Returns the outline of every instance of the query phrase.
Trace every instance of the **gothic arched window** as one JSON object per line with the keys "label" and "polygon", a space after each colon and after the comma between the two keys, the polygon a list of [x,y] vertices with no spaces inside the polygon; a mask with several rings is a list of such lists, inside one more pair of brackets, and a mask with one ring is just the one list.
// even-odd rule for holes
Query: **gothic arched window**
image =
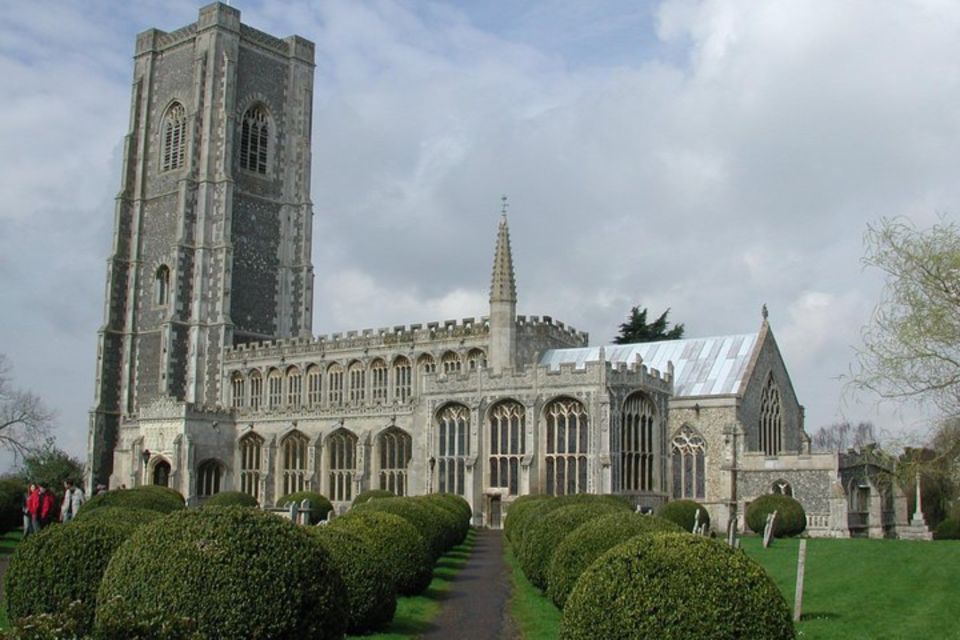
{"label": "gothic arched window", "polygon": [[232,401],[231,405],[235,408],[243,408],[246,403],[246,381],[244,376],[241,371],[236,371],[231,374]]}
{"label": "gothic arched window", "polygon": [[257,411],[261,406],[262,402],[263,388],[263,380],[262,375],[258,369],[251,372],[249,379],[250,383],[250,408]]}
{"label": "gothic arched window", "polygon": [[571,399],[558,399],[551,402],[545,409],[546,430],[545,457],[546,491],[548,495],[567,495],[586,492],[587,488],[587,459],[589,418],[585,408],[579,401]]}
{"label": "gothic arched window", "polygon": [[300,407],[302,400],[302,378],[300,370],[294,366],[290,366],[286,372],[287,396],[287,406],[295,409]]}
{"label": "gothic arched window", "polygon": [[343,380],[344,374],[343,369],[339,364],[335,363],[328,368],[327,379],[328,405],[332,407],[339,406],[343,403]]}
{"label": "gothic arched window", "polygon": [[428,374],[435,373],[437,368],[436,362],[432,355],[428,354],[422,354],[417,362],[421,374]]}
{"label": "gothic arched window", "polygon": [[471,371],[486,368],[486,357],[484,353],[481,349],[471,349],[467,355],[467,370]]}
{"label": "gothic arched window", "polygon": [[154,303],[158,306],[167,306],[169,299],[170,275],[170,269],[165,265],[161,265],[157,270],[155,274],[154,289]]}
{"label": "gothic arched window", "polygon": [[438,451],[437,463],[438,485],[439,492],[453,493],[462,496],[465,492],[465,466],[466,458],[469,454],[469,410],[465,405],[451,404],[445,407],[437,414],[438,432]]}
{"label": "gothic arched window", "polygon": [[412,437],[397,427],[390,427],[378,437],[379,459],[380,464],[379,483],[379,489],[390,491],[399,496],[407,495],[407,470],[412,454]]}
{"label": "gothic arched window", "polygon": [[319,367],[312,365],[307,370],[306,374],[307,386],[307,407],[316,407],[321,404],[322,396],[322,373]]}
{"label": "gothic arched window", "polygon": [[254,105],[247,110],[243,116],[242,123],[240,146],[240,168],[260,174],[267,174],[269,131],[269,120],[266,110],[260,105]]}
{"label": "gothic arched window", "polygon": [[457,373],[461,371],[462,367],[462,362],[459,355],[455,352],[449,351],[444,353],[441,359],[442,367],[445,374]]}
{"label": "gothic arched window", "polygon": [[306,490],[307,486],[307,462],[308,440],[304,434],[298,431],[294,431],[285,437],[281,443],[282,461],[281,470],[283,478],[283,496]]}
{"label": "gothic arched window", "polygon": [[221,482],[223,467],[219,461],[212,459],[203,462],[198,466],[197,475],[197,495],[204,497],[214,495],[220,492]]}
{"label": "gothic arched window", "polygon": [[759,426],[759,438],[758,449],[768,456],[777,456],[782,448],[782,406],[779,389],[771,373],[768,377],[761,396]]}
{"label": "gothic arched window", "polygon": [[282,395],[283,377],[281,371],[275,368],[270,370],[267,377],[268,391],[268,409],[274,409],[279,407],[282,401]]}
{"label": "gothic arched window", "polygon": [[673,496],[676,499],[686,498],[699,500],[705,498],[705,441],[697,432],[685,424],[671,442],[672,458]]}
{"label": "gothic arched window", "polygon": [[641,393],[634,393],[626,399],[621,416],[620,446],[621,468],[621,490],[626,491],[652,491],[655,487],[655,445],[656,423],[654,406],[649,397]]}
{"label": "gothic arched window", "polygon": [[525,452],[525,408],[518,402],[508,400],[497,404],[489,413],[489,486],[493,488],[507,488],[510,495],[517,495],[519,491],[519,470],[520,460]]}
{"label": "gothic arched window", "polygon": [[400,403],[406,403],[410,398],[412,390],[412,367],[409,360],[406,357],[400,356],[393,361],[393,378],[394,392],[393,396],[396,401]]}
{"label": "gothic arched window", "polygon": [[353,497],[353,482],[356,471],[356,454],[357,438],[354,434],[342,429],[333,433],[328,439],[327,447],[329,452],[329,483],[328,494],[331,500],[338,502],[349,502]]}
{"label": "gothic arched window", "polygon": [[240,457],[240,479],[241,491],[260,501],[260,480],[262,460],[262,452],[263,438],[254,433],[248,433],[239,441]]}
{"label": "gothic arched window", "polygon": [[383,360],[378,358],[372,362],[370,367],[371,399],[374,403],[385,403],[387,398],[387,389],[388,369],[386,364]]}
{"label": "gothic arched window", "polygon": [[184,163],[186,140],[186,113],[184,107],[178,102],[174,102],[167,110],[163,118],[161,127],[162,135],[161,172],[180,168]]}
{"label": "gothic arched window", "polygon": [[793,497],[793,491],[792,486],[787,480],[779,479],[774,481],[771,487],[771,493]]}
{"label": "gothic arched window", "polygon": [[348,366],[349,391],[350,403],[354,406],[358,406],[363,404],[365,400],[365,389],[366,373],[363,363],[356,361]]}

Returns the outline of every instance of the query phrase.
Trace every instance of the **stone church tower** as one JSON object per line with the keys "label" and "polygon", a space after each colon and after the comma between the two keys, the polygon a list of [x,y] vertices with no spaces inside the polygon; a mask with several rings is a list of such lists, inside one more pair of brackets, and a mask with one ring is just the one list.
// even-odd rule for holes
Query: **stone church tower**
{"label": "stone church tower", "polygon": [[201,408],[220,404],[223,349],[248,342],[311,335],[313,272],[311,262],[310,142],[314,44],[296,36],[281,40],[240,23],[240,12],[219,2],[201,9],[196,22],[171,33],[150,29],[137,37],[129,132],[125,138],[122,183],[117,197],[112,252],[108,262],[104,323],[99,332],[95,400],[89,432],[90,473],[94,482],[106,482],[112,471],[114,450],[124,423],[136,419],[142,407],[162,398]]}

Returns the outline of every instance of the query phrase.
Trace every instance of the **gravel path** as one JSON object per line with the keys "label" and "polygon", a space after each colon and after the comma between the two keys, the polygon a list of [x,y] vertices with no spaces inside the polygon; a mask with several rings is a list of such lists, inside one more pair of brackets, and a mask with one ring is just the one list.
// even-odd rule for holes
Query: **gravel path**
{"label": "gravel path", "polygon": [[513,640],[519,637],[513,625],[508,606],[512,588],[510,574],[503,558],[502,534],[499,530],[480,529],[477,533],[472,553],[462,571],[458,574],[444,600],[441,612],[430,628],[422,637],[426,640]]}

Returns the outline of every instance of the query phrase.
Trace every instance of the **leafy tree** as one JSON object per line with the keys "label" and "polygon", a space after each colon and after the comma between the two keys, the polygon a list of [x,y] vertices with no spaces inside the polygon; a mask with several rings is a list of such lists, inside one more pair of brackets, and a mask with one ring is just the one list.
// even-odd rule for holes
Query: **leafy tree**
{"label": "leafy tree", "polygon": [[0,353],[0,446],[11,451],[16,455],[23,456],[39,445],[45,442],[50,430],[54,413],[46,407],[39,397],[30,392],[17,389],[12,386],[10,380],[10,366],[5,355]]}
{"label": "leafy tree", "polygon": [[677,324],[672,328],[668,330],[668,320],[669,308],[665,311],[653,322],[647,323],[647,307],[640,310],[639,306],[634,306],[631,310],[626,322],[620,325],[620,334],[614,338],[614,344],[628,344],[679,339],[683,337],[684,329],[684,324]]}
{"label": "leafy tree", "polygon": [[862,330],[863,346],[857,350],[859,366],[852,379],[855,388],[870,390],[887,399],[904,399],[933,404],[946,416],[960,416],[960,227],[943,219],[928,229],[920,229],[908,221],[884,219],[874,225],[869,225],[865,236],[866,254],[863,261],[866,266],[880,269],[887,276],[881,299],[874,311],[872,321]]}
{"label": "leafy tree", "polygon": [[841,452],[851,448],[859,449],[869,444],[879,442],[875,426],[870,422],[861,422],[854,426],[848,420],[820,428],[812,437],[812,445],[815,450],[823,452]]}
{"label": "leafy tree", "polygon": [[80,483],[83,477],[83,466],[81,462],[55,446],[52,438],[48,439],[42,446],[24,456],[23,460],[20,466],[20,475],[27,481],[41,484],[59,494],[62,490],[63,482],[70,479]]}

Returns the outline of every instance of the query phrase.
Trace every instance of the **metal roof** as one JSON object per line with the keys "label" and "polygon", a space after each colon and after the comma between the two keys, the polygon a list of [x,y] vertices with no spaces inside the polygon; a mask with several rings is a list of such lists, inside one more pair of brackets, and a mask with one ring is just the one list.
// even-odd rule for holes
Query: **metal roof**
{"label": "metal roof", "polygon": [[[638,354],[646,366],[664,373],[668,370],[668,362],[672,362],[674,367],[674,397],[697,396],[734,395],[738,392],[750,362],[751,357],[759,337],[758,333],[622,345],[603,345],[605,360],[612,363],[634,363]],[[600,360],[600,346],[583,348],[546,350],[541,357],[540,364],[557,370],[561,364],[574,364],[577,369],[584,369],[587,362],[596,362]]]}

